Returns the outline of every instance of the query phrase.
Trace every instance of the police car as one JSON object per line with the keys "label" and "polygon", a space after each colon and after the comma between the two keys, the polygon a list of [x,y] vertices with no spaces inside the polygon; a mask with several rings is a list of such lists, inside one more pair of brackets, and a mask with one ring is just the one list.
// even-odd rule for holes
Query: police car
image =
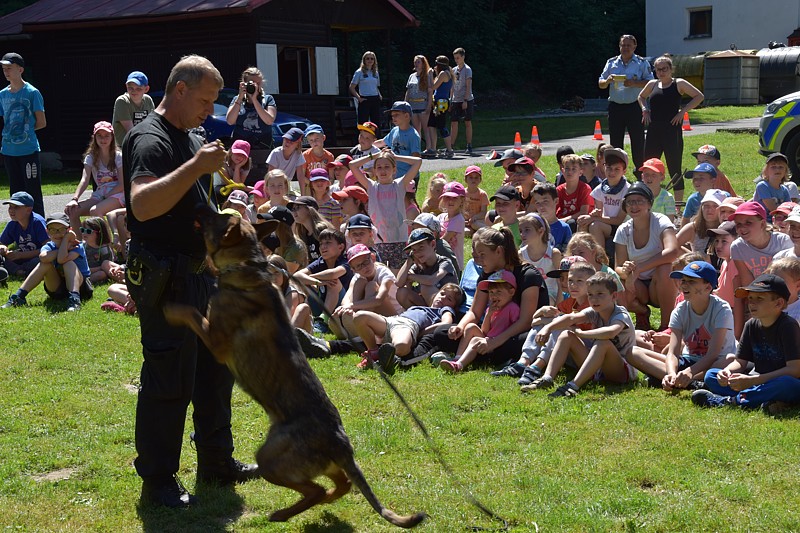
{"label": "police car", "polygon": [[797,181],[800,176],[800,92],[794,92],[780,98],[767,105],[759,125],[759,152],[764,155],[779,152],[787,156],[791,173]]}

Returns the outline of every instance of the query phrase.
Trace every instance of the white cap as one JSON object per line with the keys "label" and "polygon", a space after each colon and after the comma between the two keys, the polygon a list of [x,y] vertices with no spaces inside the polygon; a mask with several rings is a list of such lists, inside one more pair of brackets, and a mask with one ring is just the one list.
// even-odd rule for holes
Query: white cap
{"label": "white cap", "polygon": [[729,197],[728,193],[719,189],[709,189],[705,194],[702,199],[700,203],[711,202],[715,203],[717,206],[721,205],[724,200]]}

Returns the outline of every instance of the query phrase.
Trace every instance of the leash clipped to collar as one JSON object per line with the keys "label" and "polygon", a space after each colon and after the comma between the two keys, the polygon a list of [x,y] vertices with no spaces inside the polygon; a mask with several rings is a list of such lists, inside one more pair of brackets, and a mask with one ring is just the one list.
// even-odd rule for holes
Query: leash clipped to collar
{"label": "leash clipped to collar", "polygon": [[[473,531],[508,531],[510,527],[509,522],[498,515],[477,499],[468,488],[459,482],[452,467],[443,457],[442,451],[431,436],[423,422],[410,405],[404,396],[386,374],[378,361],[372,361],[372,365],[386,384],[392,391],[404,407],[418,428],[422,433],[435,458],[449,478],[451,482],[461,493],[466,495],[468,501],[490,519],[502,522],[503,526],[496,528],[486,528],[478,526],[470,526],[469,529]],[[301,288],[308,298],[314,300],[320,307],[329,319],[335,319],[327,309],[319,296],[307,290],[305,286],[298,281]],[[339,323],[350,341],[353,341],[354,337],[340,319]],[[294,279],[294,275],[288,274],[289,279]]]}

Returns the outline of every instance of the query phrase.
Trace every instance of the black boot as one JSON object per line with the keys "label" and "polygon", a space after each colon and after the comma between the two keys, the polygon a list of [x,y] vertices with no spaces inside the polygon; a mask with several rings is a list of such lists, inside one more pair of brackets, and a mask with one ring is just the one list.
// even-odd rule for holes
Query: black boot
{"label": "black boot", "polygon": [[174,475],[170,477],[162,477],[144,478],[141,493],[141,503],[147,505],[163,506],[176,509],[185,508],[197,502],[196,498],[188,492],[177,477]]}
{"label": "black boot", "polygon": [[229,486],[234,484],[243,483],[258,477],[258,466],[255,464],[249,464],[243,463],[231,457],[208,456],[198,453],[198,464],[196,478],[197,483],[201,483],[212,484],[220,486]]}

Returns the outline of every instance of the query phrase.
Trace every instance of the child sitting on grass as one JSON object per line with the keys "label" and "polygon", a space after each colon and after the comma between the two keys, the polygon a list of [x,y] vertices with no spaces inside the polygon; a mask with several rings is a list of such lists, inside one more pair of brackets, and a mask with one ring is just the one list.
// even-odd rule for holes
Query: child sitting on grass
{"label": "child sitting on grass", "polygon": [[555,186],[549,183],[537,183],[532,191],[532,204],[541,217],[546,221],[549,226],[549,231],[552,242],[554,248],[561,252],[564,252],[572,236],[572,231],[568,224],[558,218],[557,213],[558,194]]}
{"label": "child sitting on grass", "polygon": [[[462,290],[456,283],[447,283],[441,287],[432,300],[430,306],[412,306],[399,315],[385,317],[371,311],[359,310],[353,318],[356,331],[367,349],[362,355],[362,360],[357,364],[358,368],[366,369],[373,361],[379,361],[385,372],[391,374],[399,363],[399,359],[409,354],[420,335],[431,331],[441,324],[453,324],[456,315],[456,311],[465,297]],[[377,339],[385,341],[379,346]]]}
{"label": "child sitting on grass", "polygon": [[[706,373],[704,381],[708,390],[697,390],[692,395],[692,403],[704,407],[739,406],[744,407],[761,407],[771,414],[786,404],[800,404],[800,353],[797,348],[800,344],[800,324],[784,312],[791,293],[784,280],[773,274],[764,274],[754,279],[750,285],[737,289],[736,298],[746,298],[752,317],[745,325],[734,361],[722,369],[711,369]],[[753,362],[755,373],[748,373],[748,364]]]}
{"label": "child sitting on grass", "polygon": [[765,209],[767,213],[767,222],[772,223],[772,217],[771,212],[777,209],[783,203],[792,201],[787,187],[783,184],[789,173],[788,159],[782,153],[774,153],[767,157],[765,164],[765,179],[759,182],[756,186],[753,201],[759,202]]}
{"label": "child sitting on grass", "polygon": [[94,284],[105,281],[109,278],[108,270],[110,266],[116,259],[112,245],[113,239],[110,227],[104,218],[100,217],[90,217],[85,219],[80,227],[80,231],[83,242],[88,265],[90,272],[90,281]]}
{"label": "child sitting on grass", "polygon": [[59,300],[68,299],[67,311],[73,312],[81,309],[81,301],[92,297],[93,287],[89,279],[90,273],[83,245],[70,228],[69,218],[63,213],[50,214],[46,221],[46,227],[50,239],[41,249],[38,263],[23,282],[21,286],[0,308],[4,309],[27,305],[26,296],[43,281],[45,291],[50,298]]}
{"label": "child sitting on grass", "polygon": [[[554,387],[554,378],[570,356],[579,368],[574,378],[551,393],[549,397],[573,397],[579,393],[580,387],[592,379],[598,381],[605,380],[617,383],[627,383],[635,381],[638,375],[637,371],[627,360],[635,344],[635,330],[628,311],[623,307],[616,305],[616,283],[613,277],[604,273],[596,273],[587,280],[587,293],[590,307],[578,312],[561,316],[542,328],[536,338],[538,344],[545,345],[553,331],[563,330],[558,336],[543,376],[521,389],[527,391]],[[572,326],[591,322],[593,329],[567,329]]]}
{"label": "child sitting on grass", "polygon": [[[570,235],[577,230],[577,218],[588,214],[594,206],[594,201],[591,196],[592,188],[585,182],[581,180],[580,156],[569,154],[563,157],[564,167],[564,176],[565,182],[556,187],[557,200],[556,213],[557,217],[570,227]],[[562,252],[565,248],[558,247]]]}
{"label": "child sitting on grass", "polygon": [[648,187],[652,191],[654,199],[651,210],[656,213],[660,213],[670,218],[674,222],[677,214],[675,200],[671,193],[661,185],[665,180],[665,175],[666,169],[663,162],[657,158],[652,158],[647,160],[639,170],[641,173],[641,179]]}
{"label": "child sitting on grass", "polygon": [[464,179],[466,186],[466,193],[463,213],[466,223],[467,233],[485,226],[485,218],[488,210],[489,202],[489,197],[485,190],[479,187],[482,180],[482,172],[481,168],[475,165],[466,167]]}
{"label": "child sitting on grass", "polygon": [[456,360],[442,359],[439,364],[441,368],[450,372],[460,372],[484,352],[485,343],[480,342],[485,339],[491,339],[502,333],[518,320],[520,315],[520,306],[512,300],[517,286],[515,275],[506,270],[500,270],[493,273],[485,280],[478,283],[477,289],[488,293],[489,304],[480,327],[473,323],[465,327],[456,352]]}
{"label": "child sitting on grass", "polygon": [[785,312],[791,317],[800,322],[800,299],[797,297],[800,292],[800,259],[793,257],[786,257],[774,260],[766,270],[765,273],[776,275],[783,279],[790,291],[790,295]]}
{"label": "child sitting on grass", "polygon": [[429,213],[439,216],[442,212],[440,205],[441,196],[444,191],[444,187],[448,180],[447,176],[443,173],[440,172],[433,175],[428,185],[426,196],[421,207],[421,211],[425,213]]}
{"label": "child sitting on grass", "polygon": [[309,178],[311,189],[311,195],[316,200],[319,207],[318,211],[323,218],[332,224],[334,228],[339,228],[342,223],[342,210],[338,201],[332,198],[330,190],[331,185],[327,169],[317,168],[309,171]]}
{"label": "child sitting on grass", "polygon": [[438,218],[442,233],[441,238],[449,244],[450,248],[454,251],[457,261],[457,270],[463,269],[464,261],[464,241],[465,221],[462,211],[466,194],[465,188],[459,182],[450,182],[445,185],[440,202],[443,211]]}
{"label": "child sitting on grass", "polygon": [[723,368],[729,361],[726,357],[735,351],[735,339],[733,333],[733,314],[729,304],[711,293],[717,288],[718,276],[716,269],[706,261],[693,261],[679,271],[673,271],[669,277],[680,280],[680,289],[685,299],[676,306],[671,314],[669,323],[670,339],[666,354],[635,346],[629,359],[630,363],[649,376],[651,382],[657,382],[666,392],[678,389],[699,389],[702,385],[701,381],[709,368]]}
{"label": "child sitting on grass", "polygon": [[628,189],[629,185],[624,175],[628,165],[628,156],[626,152],[618,148],[609,148],[604,151],[606,177],[599,186],[594,189],[591,194],[595,201],[595,208],[587,215],[578,216],[577,223],[579,231],[588,231],[598,243],[605,246],[606,240],[614,236],[618,227],[626,219],[626,214],[622,207],[623,199]]}
{"label": "child sitting on grass", "polygon": [[[543,276],[561,261],[562,255],[559,250],[555,249],[551,243],[549,226],[538,213],[527,213],[519,220],[519,227],[521,238],[525,244],[519,250],[520,259],[535,266]],[[557,280],[548,278],[545,283],[548,291],[550,305],[557,304],[559,290]]]}
{"label": "child sitting on grass", "polygon": [[[569,297],[561,301],[556,307],[545,306],[537,310],[533,318],[532,327],[523,346],[521,355],[518,361],[510,364],[500,370],[491,373],[495,376],[504,376],[519,377],[518,384],[523,386],[528,385],[541,376],[547,364],[559,332],[554,332],[545,346],[541,346],[535,342],[536,336],[544,325],[560,315],[573,313],[585,309],[588,305],[586,282],[597,271],[579,255],[562,258],[558,269],[547,272],[548,279],[567,278]],[[591,329],[590,325],[584,329]]]}
{"label": "child sitting on grass", "polygon": [[412,306],[429,306],[442,286],[447,283],[458,283],[458,279],[455,274],[456,268],[450,260],[436,253],[436,237],[429,229],[414,229],[408,239],[408,243],[404,250],[409,256],[401,268],[397,277],[397,300],[406,309]]}

